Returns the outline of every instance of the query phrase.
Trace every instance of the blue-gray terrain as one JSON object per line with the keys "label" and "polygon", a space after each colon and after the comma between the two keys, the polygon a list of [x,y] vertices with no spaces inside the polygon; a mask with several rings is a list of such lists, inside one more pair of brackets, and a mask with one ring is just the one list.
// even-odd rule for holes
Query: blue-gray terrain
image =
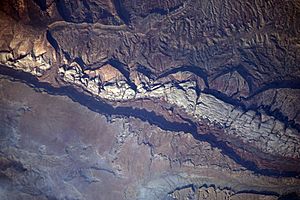
{"label": "blue-gray terrain", "polygon": [[258,199],[299,199],[300,191],[300,11],[300,1],[268,0],[225,1],[171,0],[81,0],[2,0],[0,9],[0,199],[89,200],[139,199],[144,200],[169,199],[247,200]]}

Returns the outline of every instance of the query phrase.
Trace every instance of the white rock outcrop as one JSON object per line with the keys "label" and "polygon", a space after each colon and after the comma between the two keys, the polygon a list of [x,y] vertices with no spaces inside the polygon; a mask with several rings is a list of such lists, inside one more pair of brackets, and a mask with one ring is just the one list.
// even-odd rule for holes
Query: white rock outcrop
{"label": "white rock outcrop", "polygon": [[[100,78],[105,76],[100,71],[91,79],[83,79],[82,77],[85,73],[77,67],[64,71],[63,76],[65,80],[85,87],[88,91],[101,98],[113,101],[123,101],[135,99],[152,98],[158,98],[163,100],[170,104],[180,107],[196,121],[206,119],[209,121],[210,125],[219,125],[224,127],[224,132],[230,136],[236,137],[243,141],[259,149],[263,152],[273,155],[287,157],[296,159],[300,159],[300,139],[297,130],[290,128],[285,128],[283,123],[271,116],[262,113],[260,117],[254,112],[250,110],[246,112],[241,109],[223,101],[210,94],[201,93],[198,97],[195,89],[196,85],[195,81],[179,82],[176,86],[169,82],[165,83],[151,82],[146,83],[140,80],[135,82],[138,83],[136,91],[132,89],[123,76],[115,72],[116,69],[110,66],[113,76],[109,75],[109,84],[105,84]],[[106,68],[105,73],[110,71]]]}

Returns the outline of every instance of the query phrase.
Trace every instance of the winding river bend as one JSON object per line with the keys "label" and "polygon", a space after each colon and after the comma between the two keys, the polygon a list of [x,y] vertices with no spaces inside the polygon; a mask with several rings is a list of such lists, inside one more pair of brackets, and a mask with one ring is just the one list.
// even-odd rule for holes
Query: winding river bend
{"label": "winding river bend", "polygon": [[162,116],[154,112],[150,112],[144,109],[138,109],[130,107],[114,107],[107,103],[101,100],[91,96],[78,91],[77,89],[71,86],[63,86],[58,88],[53,86],[49,83],[41,82],[34,76],[28,73],[23,72],[12,69],[4,66],[0,66],[0,74],[5,76],[13,81],[17,81],[22,82],[28,85],[38,91],[44,91],[51,95],[55,95],[66,96],[75,101],[95,112],[108,116],[115,115],[120,116],[133,117],[138,118],[151,124],[159,127],[164,130],[181,132],[190,133],[197,140],[201,141],[205,141],[209,143],[214,147],[218,148],[226,155],[232,159],[237,163],[241,165],[247,169],[252,171],[258,174],[270,176],[274,176],[293,177],[299,175],[299,173],[291,171],[281,171],[265,169],[261,169],[253,162],[244,159],[235,152],[232,148],[228,146],[226,142],[219,141],[213,134],[199,134],[197,131],[197,126],[191,120],[187,120],[187,123],[172,122],[167,120]]}

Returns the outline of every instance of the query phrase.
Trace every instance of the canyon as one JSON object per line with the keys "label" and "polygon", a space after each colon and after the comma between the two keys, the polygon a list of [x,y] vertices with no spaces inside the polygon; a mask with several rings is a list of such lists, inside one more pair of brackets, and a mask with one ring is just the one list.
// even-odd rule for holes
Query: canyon
{"label": "canyon", "polygon": [[298,1],[202,1],[117,1],[105,0],[67,1],[14,0],[4,1],[0,8],[0,66],[1,136],[0,149],[1,199],[213,199],[298,199],[300,194],[299,170],[300,166],[300,95],[299,24],[300,5]]}

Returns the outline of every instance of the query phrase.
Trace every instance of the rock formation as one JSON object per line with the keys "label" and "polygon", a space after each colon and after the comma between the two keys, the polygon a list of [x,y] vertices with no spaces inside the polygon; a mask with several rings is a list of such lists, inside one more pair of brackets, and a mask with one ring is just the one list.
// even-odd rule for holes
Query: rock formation
{"label": "rock formation", "polygon": [[298,199],[300,191],[300,106],[300,72],[299,67],[300,3],[296,1],[273,0],[269,1],[195,1],[135,1],[87,0],[83,1],[51,0],[4,0],[0,7],[0,110],[1,114],[0,167],[0,199],[233,199]]}

